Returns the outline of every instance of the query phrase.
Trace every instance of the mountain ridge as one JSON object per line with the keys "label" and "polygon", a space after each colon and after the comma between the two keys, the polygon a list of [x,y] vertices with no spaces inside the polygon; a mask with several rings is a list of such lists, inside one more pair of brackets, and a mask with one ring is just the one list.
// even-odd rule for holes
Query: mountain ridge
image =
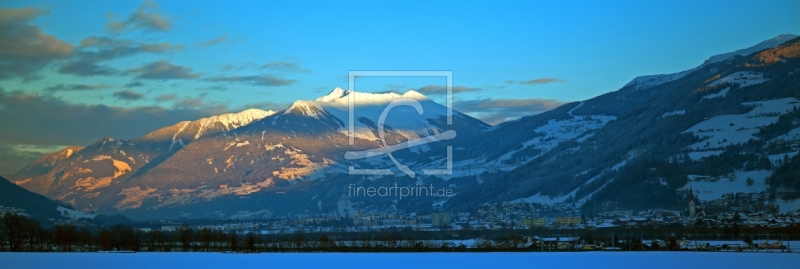
{"label": "mountain ridge", "polygon": [[[137,218],[164,217],[177,214],[192,217],[226,218],[246,211],[261,217],[277,214],[343,211],[340,204],[359,204],[362,211],[381,211],[388,207],[417,212],[431,212],[433,203],[449,210],[465,210],[483,203],[516,201],[548,203],[571,202],[584,206],[585,212],[629,206],[673,208],[682,198],[680,193],[689,175],[732,176],[737,183],[740,177],[754,177],[763,182],[782,165],[772,159],[797,155],[798,149],[779,150],[772,141],[760,141],[766,130],[776,129],[770,136],[788,137],[795,127],[791,112],[793,102],[800,98],[800,86],[792,74],[800,68],[797,38],[771,48],[702,65],[666,80],[630,85],[588,100],[569,103],[555,109],[491,127],[467,115],[453,110],[453,125],[445,124],[446,108],[417,92],[381,94],[354,92],[337,88],[314,100],[299,100],[286,108],[240,126],[191,139],[196,132],[183,132],[180,122],[158,136],[158,144],[104,139],[83,149],[40,179],[48,196],[62,198],[79,208],[111,213],[123,212]],[[446,168],[448,147],[452,148],[453,175],[405,178],[384,155],[356,161],[343,159],[345,151],[382,148],[376,126],[386,104],[401,99],[409,104],[417,102],[424,111],[423,116],[410,106],[399,106],[386,112],[387,142],[394,144],[455,129],[459,135],[452,141],[434,143],[394,152],[395,157],[415,171]],[[452,187],[458,195],[448,198],[412,199],[401,203],[386,199],[371,200],[346,196],[347,184],[378,186],[387,182],[410,185],[431,184]],[[349,168],[387,168],[400,175],[374,176],[348,175]],[[353,146],[349,142],[349,97],[356,97]],[[623,199],[613,195],[614,190],[636,191]],[[794,186],[795,182],[783,178],[773,186]],[[96,176],[81,176],[81,169],[92,169]],[[761,185],[760,189],[775,191],[777,187]],[[186,142],[175,138],[185,134]],[[740,124],[726,119],[748,122]],[[630,204],[638,198],[642,203]],[[782,127],[768,127],[780,123]]]}

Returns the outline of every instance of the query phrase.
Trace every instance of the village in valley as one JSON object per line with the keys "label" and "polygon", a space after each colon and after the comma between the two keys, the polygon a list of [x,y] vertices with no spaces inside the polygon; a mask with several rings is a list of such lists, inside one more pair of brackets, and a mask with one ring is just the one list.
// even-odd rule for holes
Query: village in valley
{"label": "village in valley", "polygon": [[[341,214],[340,212],[279,216],[266,212],[243,212],[231,219],[178,219],[127,223],[144,243],[151,234],[184,234],[188,231],[200,240],[200,234],[204,233],[246,238],[258,238],[264,247],[279,246],[283,240],[295,240],[299,236],[312,245],[320,235],[333,241],[340,240],[339,245],[352,245],[378,235],[385,239],[388,233],[395,242],[409,240],[423,242],[429,247],[481,251],[527,251],[654,250],[732,251],[800,251],[800,242],[797,237],[800,226],[800,210],[781,212],[765,193],[731,193],[722,195],[720,199],[701,202],[695,205],[694,192],[690,189],[687,193],[688,202],[683,209],[611,210],[591,213],[591,217],[575,203],[558,203],[554,204],[528,203],[521,201],[483,204],[471,212],[445,212],[440,210],[427,214],[392,212],[366,212],[355,209],[350,213]],[[57,225],[96,229],[109,229],[109,222],[105,225],[97,220],[100,215],[60,208],[65,216],[69,216],[66,221],[59,221]],[[0,215],[7,213],[26,215],[23,210],[0,206]],[[597,208],[613,208],[613,204]]]}

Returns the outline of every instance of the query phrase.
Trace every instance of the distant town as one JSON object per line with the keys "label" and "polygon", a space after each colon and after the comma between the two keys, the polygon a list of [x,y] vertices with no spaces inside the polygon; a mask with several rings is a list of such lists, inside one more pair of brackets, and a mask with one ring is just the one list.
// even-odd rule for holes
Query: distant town
{"label": "distant town", "polygon": [[[599,212],[588,218],[574,203],[549,204],[517,202],[493,203],[482,205],[472,212],[436,212],[428,214],[389,212],[355,212],[351,214],[341,214],[337,212],[264,218],[264,214],[244,212],[232,219],[179,219],[138,222],[123,218],[115,222],[106,217],[104,222],[97,220],[102,216],[61,208],[67,220],[56,220],[51,232],[21,232],[17,235],[10,234],[16,217],[20,231],[40,225],[25,225],[26,213],[18,209],[0,206],[4,230],[2,250],[51,251],[89,251],[114,249],[136,251],[442,251],[571,251],[606,250],[785,251],[793,251],[791,243],[800,239],[800,211],[781,213],[764,193],[737,193],[723,195],[720,199],[705,201],[695,206],[693,196],[685,209],[614,210]],[[65,235],[71,247],[64,247]],[[799,240],[794,247],[796,252],[800,246]],[[47,238],[32,239],[39,235]]]}

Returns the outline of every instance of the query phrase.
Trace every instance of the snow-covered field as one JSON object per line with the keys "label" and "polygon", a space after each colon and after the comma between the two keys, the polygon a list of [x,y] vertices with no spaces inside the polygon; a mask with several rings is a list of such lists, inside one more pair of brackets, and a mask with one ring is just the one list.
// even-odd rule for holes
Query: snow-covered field
{"label": "snow-covered field", "polygon": [[722,97],[724,98],[726,96],[730,89],[730,87],[726,87],[717,93],[707,95],[701,98],[701,100],[712,99]]}
{"label": "snow-covered field", "polygon": [[736,83],[741,84],[741,87],[745,87],[762,83],[768,79],[763,78],[763,74],[759,72],[741,71],[730,74],[730,75],[712,82],[709,86],[715,86],[721,83]]}
{"label": "snow-covered field", "polygon": [[0,253],[0,268],[58,268],[62,269],[79,268],[234,268],[519,268],[542,267],[565,268],[768,268],[772,269],[795,268],[800,264],[800,254],[794,253],[673,252],[567,252],[525,253],[273,253],[251,254],[191,253],[146,253],[124,254],[76,253]]}
{"label": "snow-covered field", "polygon": [[[754,171],[735,171],[734,176],[732,180],[728,178],[721,178],[715,182],[698,180],[692,180],[685,185],[682,189],[688,189],[691,187],[695,192],[695,196],[704,201],[717,199],[721,198],[724,193],[755,193],[763,191],[767,188],[764,179],[770,175],[771,171],[759,170]],[[748,177],[753,179],[753,184],[749,186],[747,185],[746,180]],[[691,179],[697,178],[693,174],[690,178]]]}

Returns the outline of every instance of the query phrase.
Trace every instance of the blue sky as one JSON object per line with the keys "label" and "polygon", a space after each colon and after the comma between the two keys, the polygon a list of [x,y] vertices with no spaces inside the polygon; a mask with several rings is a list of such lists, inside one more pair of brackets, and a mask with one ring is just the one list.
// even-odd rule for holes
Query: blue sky
{"label": "blue sky", "polygon": [[[636,76],[677,72],[697,66],[710,56],[745,48],[780,34],[800,34],[800,2],[796,1],[448,1],[419,2],[403,1],[33,1],[5,0],[0,5],[1,41],[12,41],[0,50],[0,99],[0,107],[24,103],[19,110],[5,110],[19,130],[0,139],[0,151],[10,152],[75,144],[87,144],[107,135],[129,140],[163,125],[250,107],[279,110],[299,99],[314,99],[337,87],[347,88],[346,74],[351,70],[452,70],[454,84],[463,90],[455,96],[455,110],[462,104],[486,103],[485,108],[508,106],[499,111],[463,106],[463,111],[493,124],[524,115],[543,112],[565,102],[584,100],[620,88]],[[365,80],[356,89],[373,91],[420,89],[445,82],[427,79]],[[31,132],[58,133],[59,128],[83,128],[95,126],[72,137],[29,136]],[[46,113],[31,112],[37,105],[60,110]],[[104,110],[113,111],[99,120],[92,115]],[[117,127],[123,121],[135,127]],[[23,42],[39,42],[32,47]]]}

